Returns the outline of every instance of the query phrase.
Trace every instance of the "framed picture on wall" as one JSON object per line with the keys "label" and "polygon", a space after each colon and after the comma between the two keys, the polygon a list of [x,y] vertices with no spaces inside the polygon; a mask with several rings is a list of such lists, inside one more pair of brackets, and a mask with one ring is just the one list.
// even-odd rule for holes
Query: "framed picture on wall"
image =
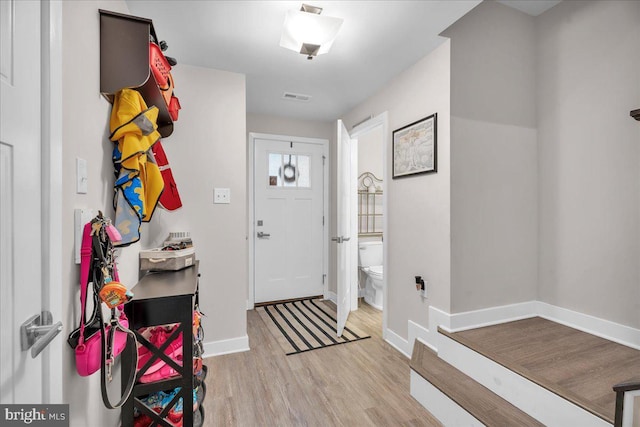
{"label": "framed picture on wall", "polygon": [[394,131],[392,141],[393,147],[393,166],[392,179],[418,174],[437,172],[437,112],[431,115]]}

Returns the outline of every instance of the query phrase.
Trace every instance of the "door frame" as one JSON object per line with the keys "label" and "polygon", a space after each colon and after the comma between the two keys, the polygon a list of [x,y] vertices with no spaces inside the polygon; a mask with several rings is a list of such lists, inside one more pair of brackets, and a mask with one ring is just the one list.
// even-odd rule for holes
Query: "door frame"
{"label": "door frame", "polygon": [[[383,284],[383,299],[384,303],[382,333],[383,339],[387,339],[388,309],[388,241],[389,237],[388,228],[388,184],[390,179],[387,158],[387,151],[390,147],[388,117],[387,111],[386,111],[374,117],[353,127],[350,132],[351,138],[355,140],[356,154],[359,149],[358,137],[378,127],[382,128],[383,139],[382,142],[383,180],[382,184],[383,198],[383,263],[384,267]],[[351,246],[352,255],[357,258],[358,244],[358,226],[352,227]],[[356,208],[352,213],[352,224],[357,224],[357,171],[352,185],[355,190],[352,200],[352,204],[355,204]],[[357,280],[351,282],[351,291],[352,299],[355,294],[357,308],[358,285]],[[358,266],[356,261],[354,268],[356,276],[357,274]]]}
{"label": "door frame", "polygon": [[247,237],[249,258],[248,263],[248,285],[247,310],[252,310],[255,306],[255,250],[254,237],[256,232],[255,219],[255,187],[254,183],[255,175],[255,145],[257,139],[262,139],[282,141],[287,141],[311,144],[318,144],[323,146],[325,152],[324,157],[323,180],[324,191],[323,192],[323,200],[324,230],[322,234],[323,248],[323,272],[325,279],[323,285],[323,294],[327,296],[329,279],[328,274],[329,242],[329,173],[330,169],[329,140],[325,139],[258,133],[250,132],[248,143],[248,208],[249,212],[247,229],[248,233]]}
{"label": "door frame", "polygon": [[[63,2],[41,2],[41,106],[42,129],[41,134],[41,168],[42,244],[41,248],[42,270],[42,307],[52,313],[53,319],[63,320],[63,306],[62,267],[63,259],[60,243],[62,239],[62,192],[63,116],[62,110],[63,100],[62,88],[63,82],[63,53],[62,49],[63,9]],[[63,342],[66,340],[62,337],[53,340],[43,352],[43,403],[59,404],[65,403],[63,393]]]}

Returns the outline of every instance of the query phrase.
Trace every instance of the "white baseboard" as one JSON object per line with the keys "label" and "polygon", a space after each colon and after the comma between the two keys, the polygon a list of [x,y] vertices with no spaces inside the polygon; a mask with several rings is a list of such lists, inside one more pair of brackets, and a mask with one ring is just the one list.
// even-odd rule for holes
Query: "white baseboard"
{"label": "white baseboard", "polygon": [[248,351],[250,350],[248,336],[244,336],[235,338],[204,343],[204,353],[203,357],[209,357],[241,352]]}
{"label": "white baseboard", "polygon": [[409,354],[412,354],[414,344],[416,339],[420,341],[429,347],[434,351],[437,352],[437,349],[428,342],[431,341],[431,334],[430,330],[410,320],[408,322],[408,340]]}
{"label": "white baseboard", "polygon": [[640,330],[610,321],[556,306],[547,303],[536,301],[536,312],[538,316],[554,321],[615,342],[640,350]]}
{"label": "white baseboard", "polygon": [[465,312],[450,314],[450,332],[456,332],[474,328],[493,325],[510,321],[518,320],[532,317],[536,315],[537,304],[536,300],[527,302],[512,304]]}
{"label": "white baseboard", "polygon": [[[437,349],[441,336],[437,332],[438,325],[449,332],[456,332],[538,316],[636,349],[640,349],[640,330],[610,321],[538,301],[531,301],[521,303],[465,312],[450,314],[431,306],[429,308],[429,330],[424,329],[414,337],[409,335],[410,342],[419,336],[427,344]],[[416,324],[409,320],[409,330],[415,329]]]}
{"label": "white baseboard", "polygon": [[414,371],[410,370],[410,384],[411,396],[426,408],[436,418],[445,426],[459,426],[484,427],[484,425],[463,408]]}
{"label": "white baseboard", "polygon": [[410,346],[408,341],[404,339],[400,336],[391,330],[387,328],[386,333],[385,341],[405,356],[405,357],[410,358],[411,354],[412,345]]}
{"label": "white baseboard", "polygon": [[329,290],[325,296],[325,299],[332,301],[337,307],[337,294],[334,292],[330,291]]}

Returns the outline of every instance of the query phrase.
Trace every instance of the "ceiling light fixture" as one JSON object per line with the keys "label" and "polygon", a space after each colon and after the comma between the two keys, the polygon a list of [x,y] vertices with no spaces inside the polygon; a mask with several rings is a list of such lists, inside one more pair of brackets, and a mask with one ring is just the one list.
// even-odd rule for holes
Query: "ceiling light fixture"
{"label": "ceiling light fixture", "polygon": [[280,46],[308,56],[307,59],[311,60],[314,56],[327,53],[331,47],[338,33],[343,22],[343,19],[321,15],[322,8],[303,4],[300,11],[291,10],[287,12],[281,37]]}

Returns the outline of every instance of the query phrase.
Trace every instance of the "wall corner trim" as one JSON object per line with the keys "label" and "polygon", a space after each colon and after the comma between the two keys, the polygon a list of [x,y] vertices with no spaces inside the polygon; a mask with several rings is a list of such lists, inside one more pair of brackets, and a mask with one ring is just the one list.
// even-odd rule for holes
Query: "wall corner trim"
{"label": "wall corner trim", "polygon": [[385,341],[401,353],[406,357],[410,359],[411,357],[411,353],[412,345],[406,340],[388,328],[386,331],[386,336]]}
{"label": "wall corner trim", "polygon": [[337,295],[336,293],[332,291],[328,291],[325,296],[325,300],[326,299],[332,302],[337,305]]}

